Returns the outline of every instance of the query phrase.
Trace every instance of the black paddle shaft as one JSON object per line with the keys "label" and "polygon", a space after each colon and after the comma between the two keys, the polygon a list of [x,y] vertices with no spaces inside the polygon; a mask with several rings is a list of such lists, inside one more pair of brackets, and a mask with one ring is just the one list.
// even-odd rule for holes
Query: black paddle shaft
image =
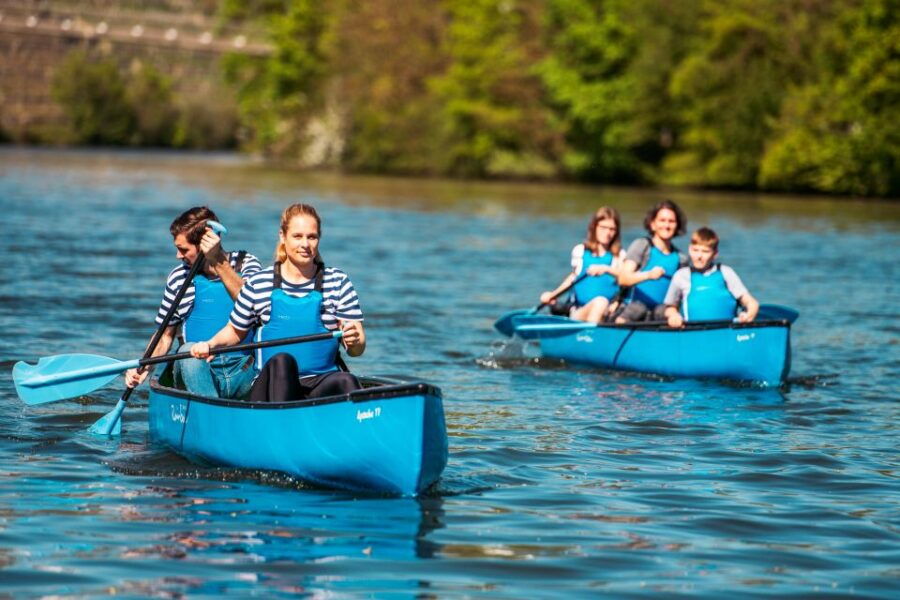
{"label": "black paddle shaft", "polygon": [[[147,347],[141,361],[143,367],[145,360],[149,360],[164,332],[167,328],[180,303],[193,279],[202,267],[204,262],[204,254],[198,251],[198,255],[181,287],[174,298],[160,326],[155,333]],[[136,386],[126,389],[121,398],[126,403]]]}
{"label": "black paddle shaft", "polygon": [[[583,280],[589,275],[585,272],[560,291],[551,297],[551,301],[557,298],[570,290],[578,283]],[[532,312],[535,313],[539,312],[541,308],[545,306],[550,304],[550,302],[543,303],[543,302],[535,307]]]}
{"label": "black paddle shaft", "polygon": [[[335,338],[335,333],[329,332],[316,334],[270,340],[239,345],[226,346],[210,349],[210,355],[215,355],[233,352],[252,350],[260,348],[324,340]],[[159,356],[150,358],[146,357],[139,361],[140,366],[147,366],[156,364],[181,360],[194,357],[190,352],[183,352],[181,353]]]}

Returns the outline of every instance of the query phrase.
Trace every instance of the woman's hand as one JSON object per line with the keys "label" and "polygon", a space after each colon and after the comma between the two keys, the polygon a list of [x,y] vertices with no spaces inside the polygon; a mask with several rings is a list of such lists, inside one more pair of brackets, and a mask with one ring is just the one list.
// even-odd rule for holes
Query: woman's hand
{"label": "woman's hand", "polygon": [[556,300],[552,292],[548,291],[544,291],[540,296],[540,300],[541,304],[551,304],[549,305],[555,304]]}
{"label": "woman's hand", "polygon": [[661,278],[665,275],[665,269],[659,266],[655,266],[651,270],[647,272],[647,279],[657,280]]}
{"label": "woman's hand", "polygon": [[590,265],[587,270],[587,274],[590,276],[599,276],[611,272],[610,266],[606,265]]}
{"label": "woman's hand", "polygon": [[365,333],[361,322],[357,321],[341,321],[340,325],[343,333],[342,341],[347,351],[350,356],[358,356],[362,354],[365,349]]}
{"label": "woman's hand", "polygon": [[745,323],[752,322],[755,318],[747,311],[743,311],[738,314],[737,319],[739,323]]}
{"label": "woman's hand", "polygon": [[150,371],[143,368],[128,369],[125,374],[125,383],[128,388],[133,388],[141,384],[146,379],[150,372]]}
{"label": "woman's hand", "polygon": [[208,362],[212,360],[212,355],[210,355],[210,344],[207,342],[196,342],[190,349],[190,353],[194,358],[201,359],[207,359]]}

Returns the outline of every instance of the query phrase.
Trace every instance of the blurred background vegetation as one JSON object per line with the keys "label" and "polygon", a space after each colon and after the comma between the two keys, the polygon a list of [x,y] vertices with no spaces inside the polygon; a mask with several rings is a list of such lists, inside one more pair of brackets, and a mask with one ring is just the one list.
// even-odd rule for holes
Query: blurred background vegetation
{"label": "blurred background vegetation", "polygon": [[221,27],[254,27],[272,47],[268,54],[227,53],[217,64],[229,94],[191,95],[189,86],[174,86],[168,74],[146,64],[127,68],[74,51],[55,71],[52,95],[65,111],[67,127],[44,136],[43,141],[194,148],[240,147],[289,164],[360,172],[493,178],[562,179],[609,183],[662,184],[882,196],[900,196],[900,0],[365,0],[221,0],[210,8]]}

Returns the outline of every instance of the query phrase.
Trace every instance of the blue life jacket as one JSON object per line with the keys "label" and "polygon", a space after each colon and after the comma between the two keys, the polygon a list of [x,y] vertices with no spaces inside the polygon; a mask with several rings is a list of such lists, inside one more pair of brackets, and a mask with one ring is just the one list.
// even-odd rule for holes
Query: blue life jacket
{"label": "blue life jacket", "polygon": [[[303,297],[292,296],[282,291],[281,263],[275,263],[271,299],[271,310],[268,323],[257,329],[256,340],[260,341],[330,332],[322,323],[324,265],[320,265],[315,278],[314,290]],[[274,354],[286,352],[290,354],[296,359],[301,376],[322,374],[338,370],[337,359],[339,341],[336,338],[311,342],[257,349],[256,368],[261,369]]]}
{"label": "blue life jacket", "polygon": [[682,313],[687,321],[732,319],[736,314],[738,302],[728,289],[721,268],[717,268],[707,273],[692,270],[690,291],[682,301]]}
{"label": "blue life jacket", "polygon": [[[618,293],[619,287],[614,276],[608,273],[598,276],[589,276],[578,282],[574,287],[576,306],[584,306],[595,298],[601,296],[611,300]],[[575,276],[580,276],[587,271],[591,265],[611,265],[613,261],[613,254],[607,250],[602,256],[595,256],[589,249],[585,248],[582,260],[582,268]]]}
{"label": "blue life jacket", "polygon": [[[182,335],[185,342],[192,342],[207,341],[222,329],[228,321],[235,302],[228,292],[222,280],[211,280],[204,276],[197,274],[193,281],[195,292],[193,304],[189,313],[183,324]],[[240,251],[237,258],[236,270],[240,272],[246,251]]]}
{"label": "blue life jacket", "polygon": [[632,287],[629,301],[639,301],[645,304],[650,310],[663,302],[673,275],[678,270],[680,261],[677,249],[673,245],[670,254],[665,254],[653,245],[651,240],[650,245],[650,252],[647,262],[641,270],[641,272],[649,271],[658,266],[662,267],[666,273],[660,278],[655,280],[647,280]]}

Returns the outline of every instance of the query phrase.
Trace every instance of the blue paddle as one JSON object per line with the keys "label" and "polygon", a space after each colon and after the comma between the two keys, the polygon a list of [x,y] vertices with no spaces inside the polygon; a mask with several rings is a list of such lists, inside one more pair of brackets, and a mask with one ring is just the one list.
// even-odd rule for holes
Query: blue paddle
{"label": "blue paddle", "polygon": [[[200,252],[196,259],[158,329],[145,351],[143,358],[151,357],[159,341],[170,322],[195,275],[199,272],[205,260],[205,256]],[[119,435],[121,431],[121,415],[128,400],[135,388],[126,388],[113,410],[93,424],[89,431],[96,435]],[[206,226],[214,231],[218,236],[222,237],[227,233],[227,229],[219,222],[207,219]]]}
{"label": "blue paddle", "polygon": [[[13,377],[17,393],[26,404],[33,405],[61,400],[88,393],[102,386],[123,372],[129,369],[192,358],[191,352],[173,354],[123,361],[103,356],[83,354],[58,355],[42,358],[34,365],[21,361],[14,365]],[[211,355],[253,350],[260,348],[317,341],[342,337],[343,331],[336,331],[214,348],[209,351]]]}
{"label": "blue paddle", "polygon": [[[542,302],[532,309],[521,309],[507,312],[498,319],[494,324],[494,328],[507,337],[512,337],[515,333],[515,328],[512,320],[517,317],[536,314],[545,306],[549,305],[551,302]],[[557,298],[568,291],[578,283],[590,275],[585,272],[556,294],[552,296],[551,301]]]}
{"label": "blue paddle", "polygon": [[793,324],[799,316],[799,312],[792,308],[785,306],[773,304],[761,304],[757,316],[757,320],[786,320]]}

